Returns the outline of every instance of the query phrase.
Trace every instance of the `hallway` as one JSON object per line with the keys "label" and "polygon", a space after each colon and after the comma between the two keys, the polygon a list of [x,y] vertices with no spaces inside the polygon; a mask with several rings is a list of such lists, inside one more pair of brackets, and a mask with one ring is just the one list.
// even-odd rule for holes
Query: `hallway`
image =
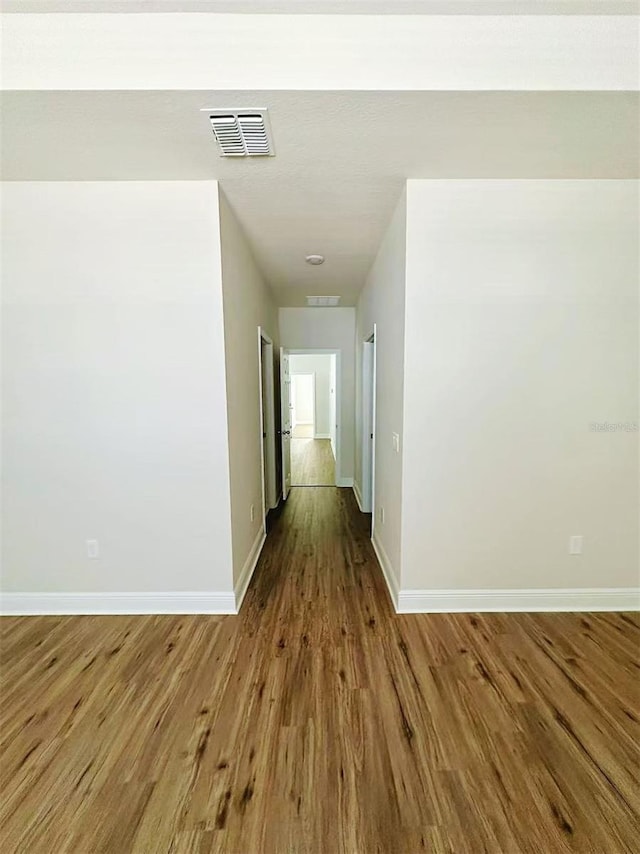
{"label": "hallway", "polygon": [[311,437],[299,436],[294,433],[291,442],[291,458],[292,486],[335,486],[335,462],[329,439],[315,439]]}
{"label": "hallway", "polygon": [[638,635],[637,616],[568,614],[395,615],[367,535],[368,518],[359,513],[349,489],[295,489],[275,520],[239,616],[8,617],[2,621],[4,687],[1,710],[2,851],[40,854],[82,852],[205,854],[368,854],[566,852],[621,854],[635,846],[637,789],[633,784],[636,683],[633,671]]}

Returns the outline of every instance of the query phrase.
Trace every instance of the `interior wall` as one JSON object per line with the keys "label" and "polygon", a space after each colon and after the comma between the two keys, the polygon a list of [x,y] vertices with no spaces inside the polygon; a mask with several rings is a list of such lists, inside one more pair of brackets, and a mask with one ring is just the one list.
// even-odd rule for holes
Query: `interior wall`
{"label": "interior wall", "polygon": [[262,483],[258,327],[261,326],[277,347],[277,313],[270,292],[255,261],[240,225],[224,194],[220,191],[220,235],[222,255],[222,280],[223,290],[230,481],[231,485],[231,512],[233,547],[233,575],[236,588],[250,568],[263,530],[262,510]]}
{"label": "interior wall", "polygon": [[340,401],[341,407],[341,470],[336,473],[338,485],[349,486],[353,483],[354,467],[355,376],[355,307],[343,308],[279,308],[279,322],[281,345],[288,349],[340,349],[341,359]]}
{"label": "interior wall", "polygon": [[[406,193],[403,192],[382,241],[374,263],[368,275],[357,306],[356,363],[357,390],[356,465],[356,491],[362,491],[362,345],[371,335],[376,323],[377,375],[376,379],[375,468],[374,504],[376,511],[374,542],[392,589],[398,589],[400,585],[401,547],[401,525],[403,508],[402,483],[404,373],[406,216]],[[393,447],[393,432],[401,436],[399,453]],[[380,517],[384,511],[384,522]]]}
{"label": "interior wall", "polygon": [[297,424],[314,425],[315,423],[314,414],[315,410],[314,393],[314,374],[291,374],[291,402],[293,406],[291,417],[292,430]]}
{"label": "interior wall", "polygon": [[[222,304],[216,182],[109,182],[6,183],[2,186],[3,376],[2,392],[3,478],[2,584],[4,592],[232,591]],[[86,539],[98,540],[99,559],[87,559]]]}
{"label": "interior wall", "polygon": [[[638,182],[621,180],[412,180],[408,181],[402,588],[414,589],[553,588],[628,588],[638,584],[638,390]],[[583,555],[569,555],[569,536],[584,536]],[[622,427],[593,429],[607,422]]]}
{"label": "interior wall", "polygon": [[316,418],[315,433],[317,438],[331,438],[331,396],[334,391],[332,387],[331,366],[332,355],[321,355],[292,354],[290,358],[290,371],[292,375],[299,373],[311,373],[315,375],[315,414]]}

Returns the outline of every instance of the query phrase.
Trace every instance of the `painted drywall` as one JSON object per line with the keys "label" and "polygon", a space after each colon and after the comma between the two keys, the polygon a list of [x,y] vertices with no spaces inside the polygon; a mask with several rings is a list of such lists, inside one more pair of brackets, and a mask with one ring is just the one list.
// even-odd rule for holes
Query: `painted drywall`
{"label": "painted drywall", "polygon": [[[104,593],[194,591],[232,592],[230,511],[217,184],[213,182],[151,182],[11,183],[2,185],[3,375],[3,499],[2,588],[10,593]],[[99,559],[88,559],[85,540],[98,539]]]}
{"label": "painted drywall", "polygon": [[[332,360],[336,358],[330,355],[314,354],[292,354],[290,358],[290,374],[313,374],[315,378],[315,415],[316,419],[315,432],[319,438],[329,438],[332,433],[332,395],[335,400],[335,379],[332,386]],[[335,417],[333,423],[333,430],[335,433]]]}
{"label": "painted drywall", "polygon": [[288,349],[335,349],[340,351],[340,388],[341,426],[339,471],[335,474],[339,484],[348,485],[353,482],[354,470],[355,373],[355,308],[279,308],[279,327],[282,346]]}
{"label": "painted drywall", "polygon": [[[456,15],[367,15],[137,14],[71,13],[62,15],[8,14],[2,20],[3,84],[6,89],[62,90],[223,89],[429,90],[637,90],[637,23],[634,16]],[[247,56],[259,48],[260,63],[247,62]]]}
{"label": "painted drywall", "polygon": [[[638,390],[638,181],[510,180],[408,181],[403,485],[402,588],[409,589],[620,588],[638,586]],[[585,537],[582,556],[567,553],[571,534]],[[591,424],[627,424],[614,430],[593,430]]]}
{"label": "painted drywall", "polygon": [[[386,572],[391,575],[391,587],[397,589],[400,585],[401,547],[401,526],[403,507],[402,488],[404,369],[405,296],[406,209],[406,193],[402,192],[359,300],[357,310],[356,376],[357,380],[356,471],[356,492],[362,488],[362,434],[361,417],[362,395],[362,345],[371,335],[376,324],[377,375],[376,380],[375,467],[374,505],[376,509],[374,540]],[[392,442],[393,432],[400,435],[400,452],[395,451]],[[384,509],[384,523],[380,517],[380,509]]]}
{"label": "painted drywall", "polygon": [[298,425],[308,425],[313,426],[315,422],[314,381],[314,374],[299,374],[291,374],[291,402],[292,406],[291,415],[291,425],[293,430]]}
{"label": "painted drywall", "polygon": [[233,575],[236,585],[243,580],[243,575],[251,570],[256,547],[263,531],[259,361],[258,326],[262,327],[277,347],[277,314],[268,288],[255,262],[243,232],[224,194],[220,190],[220,236],[222,259],[222,281],[224,316],[227,401],[233,554]]}

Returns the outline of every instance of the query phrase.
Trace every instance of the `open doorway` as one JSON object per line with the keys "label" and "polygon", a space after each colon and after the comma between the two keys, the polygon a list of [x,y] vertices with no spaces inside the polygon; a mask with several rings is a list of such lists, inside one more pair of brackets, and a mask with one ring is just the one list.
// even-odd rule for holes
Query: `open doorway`
{"label": "open doorway", "polygon": [[280,362],[287,367],[282,373],[283,422],[288,422],[283,431],[283,473],[289,471],[288,485],[293,486],[335,486],[339,469],[339,397],[338,393],[339,361],[339,351],[311,350],[284,350]]}

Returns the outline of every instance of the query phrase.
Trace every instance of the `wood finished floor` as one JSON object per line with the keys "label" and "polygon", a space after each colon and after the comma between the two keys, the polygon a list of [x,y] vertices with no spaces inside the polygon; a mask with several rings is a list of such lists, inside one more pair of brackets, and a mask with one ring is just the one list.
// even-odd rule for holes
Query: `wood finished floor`
{"label": "wood finished floor", "polygon": [[293,437],[291,443],[292,485],[301,486],[335,486],[335,463],[329,439],[298,438]]}
{"label": "wood finished floor", "polygon": [[638,618],[630,614],[395,615],[350,490],[296,489],[274,525],[239,616],[73,617],[2,619],[1,776],[0,850],[5,854],[88,854],[92,852],[171,854],[416,854],[420,852],[633,854],[638,851]]}

